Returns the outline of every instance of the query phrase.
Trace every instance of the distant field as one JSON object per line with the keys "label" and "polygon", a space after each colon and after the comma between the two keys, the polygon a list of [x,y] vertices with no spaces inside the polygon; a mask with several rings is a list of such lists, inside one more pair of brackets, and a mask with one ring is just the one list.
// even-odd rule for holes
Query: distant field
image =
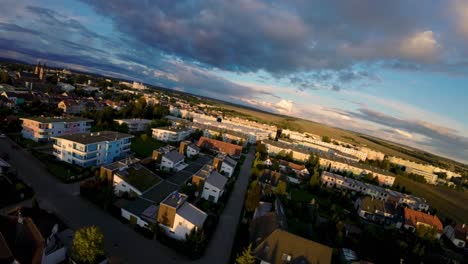
{"label": "distant field", "polygon": [[425,198],[429,203],[430,205],[438,210],[438,216],[442,219],[446,217],[452,218],[454,220],[459,223],[467,223],[468,219],[468,193],[454,190],[438,186],[433,186],[413,181],[404,177],[397,176],[395,183],[405,187],[408,190],[414,195]]}
{"label": "distant field", "polygon": [[413,157],[381,145],[360,137],[358,134],[351,131],[347,131],[311,121],[289,117],[285,117],[267,113],[225,104],[221,104],[217,103],[224,108],[237,111],[246,115],[254,116],[267,122],[282,123],[288,124],[304,132],[308,132],[322,136],[327,135],[334,139],[353,144],[358,144],[362,146],[366,146],[372,149],[386,153],[388,155],[395,155],[403,158],[421,163],[422,161]]}

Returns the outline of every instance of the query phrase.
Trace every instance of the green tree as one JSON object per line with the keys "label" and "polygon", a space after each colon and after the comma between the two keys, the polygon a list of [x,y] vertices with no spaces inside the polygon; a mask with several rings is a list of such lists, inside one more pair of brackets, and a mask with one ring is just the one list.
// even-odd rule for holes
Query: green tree
{"label": "green tree", "polygon": [[248,212],[253,212],[257,208],[260,201],[261,195],[261,187],[258,181],[253,181],[248,191],[247,190],[247,195],[245,203],[245,207]]}
{"label": "green tree", "polygon": [[314,169],[309,181],[310,186],[314,188],[315,187],[319,186],[320,182],[320,176],[318,170]]}
{"label": "green tree", "polygon": [[434,240],[436,237],[437,232],[436,228],[430,226],[420,225],[419,225],[416,230],[416,235],[421,238],[425,240]]}
{"label": "green tree", "polygon": [[100,230],[95,226],[91,226],[89,227],[85,227],[76,231],[72,243],[72,256],[75,260],[86,263],[95,263],[98,258],[104,255],[104,236]]}
{"label": "green tree", "polygon": [[287,187],[286,182],[282,181],[280,181],[276,187],[275,189],[275,193],[278,195],[286,195],[287,193]]}
{"label": "green tree", "polygon": [[331,140],[329,136],[323,136],[322,139],[322,141],[327,143],[331,143]]}
{"label": "green tree", "polygon": [[249,246],[244,249],[241,255],[239,255],[236,259],[236,264],[254,264],[255,262],[255,257],[253,256],[252,247],[251,249],[252,245],[250,243]]}
{"label": "green tree", "polygon": [[205,235],[203,229],[198,229],[194,228],[187,234],[186,235],[185,245],[187,249],[191,252],[193,258],[194,257],[200,256],[206,246],[207,240]]}

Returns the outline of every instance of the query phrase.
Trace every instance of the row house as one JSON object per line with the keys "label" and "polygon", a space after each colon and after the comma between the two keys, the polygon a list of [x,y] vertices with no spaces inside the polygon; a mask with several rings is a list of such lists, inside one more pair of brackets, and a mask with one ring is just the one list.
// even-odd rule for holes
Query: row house
{"label": "row house", "polygon": [[240,158],[242,151],[243,148],[241,146],[217,140],[204,137],[201,137],[197,143],[198,147],[207,149],[220,153],[224,153],[236,159]]}
{"label": "row house", "polygon": [[51,137],[71,134],[78,133],[85,133],[90,131],[93,120],[83,118],[67,117],[30,117],[28,118],[21,118],[22,122],[22,135],[24,138],[39,142],[49,141]]}

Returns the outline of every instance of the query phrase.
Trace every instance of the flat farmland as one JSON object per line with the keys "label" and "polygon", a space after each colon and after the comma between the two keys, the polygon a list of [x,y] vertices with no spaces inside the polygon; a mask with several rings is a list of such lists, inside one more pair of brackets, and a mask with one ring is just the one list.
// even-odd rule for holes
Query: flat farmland
{"label": "flat farmland", "polygon": [[448,217],[454,220],[458,223],[468,223],[468,193],[447,188],[446,187],[429,185],[413,181],[405,177],[397,176],[394,185],[398,184],[405,187],[409,192],[416,196],[425,198],[434,209],[435,207],[438,211],[437,215],[442,219]]}

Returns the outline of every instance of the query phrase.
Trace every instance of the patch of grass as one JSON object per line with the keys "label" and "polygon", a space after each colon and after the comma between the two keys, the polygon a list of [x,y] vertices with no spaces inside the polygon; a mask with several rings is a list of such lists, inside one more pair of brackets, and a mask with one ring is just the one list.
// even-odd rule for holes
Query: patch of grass
{"label": "patch of grass", "polygon": [[398,184],[403,187],[403,186],[414,195],[420,197],[425,198],[430,205],[438,211],[437,215],[442,219],[448,217],[459,223],[464,223],[468,217],[468,193],[441,186],[432,186],[427,184],[416,182],[410,179],[398,175],[395,181],[395,185]]}
{"label": "patch of grass", "polygon": [[140,158],[144,158],[148,157],[152,155],[153,150],[157,149],[164,145],[164,143],[160,142],[145,134],[142,134],[142,135],[134,137],[132,140],[131,146],[131,150],[136,153],[136,156]]}
{"label": "patch of grass", "polygon": [[312,194],[305,190],[296,189],[292,189],[294,190],[291,190],[291,200],[299,202],[305,202],[309,203],[314,197]]}

